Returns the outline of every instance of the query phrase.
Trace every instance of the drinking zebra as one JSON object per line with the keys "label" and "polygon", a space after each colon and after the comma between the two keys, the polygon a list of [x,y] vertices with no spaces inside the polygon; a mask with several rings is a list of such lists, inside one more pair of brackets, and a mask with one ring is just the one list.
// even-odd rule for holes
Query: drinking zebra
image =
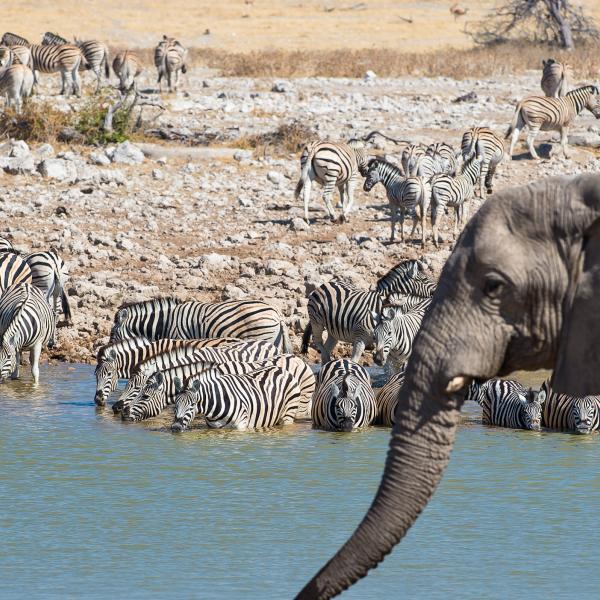
{"label": "drinking zebra", "polygon": [[[95,40],[79,40],[75,37],[74,44],[80,48],[88,68],[95,74],[97,82],[96,93],[99,91],[101,83],[101,75],[103,69],[106,79],[110,78],[109,52],[108,47],[102,42]],[[45,32],[41,45],[60,44],[69,44],[69,41],[56,34],[49,32]],[[87,67],[80,65],[80,71]]]}
{"label": "drinking zebra", "polygon": [[387,297],[391,294],[395,294],[399,293],[420,298],[428,298],[432,296],[435,291],[436,286],[422,270],[423,264],[416,260],[403,261],[392,268],[382,277],[377,281],[376,290],[382,297]]}
{"label": "drinking zebra", "polygon": [[161,81],[164,75],[167,79],[169,92],[177,89],[180,70],[184,75],[187,71],[186,61],[187,51],[175,38],[164,36],[156,47],[154,54],[154,62],[158,72],[158,78],[159,90],[162,91]]}
{"label": "drinking zebra", "polygon": [[4,379],[11,375],[14,380],[19,377],[20,356],[23,351],[29,351],[32,377],[35,384],[39,382],[39,360],[42,349],[46,345],[52,347],[54,343],[54,319],[49,306],[43,294],[35,287],[28,283],[24,283],[9,288],[0,298],[0,335],[2,339],[0,349],[0,380]]}
{"label": "drinking zebra", "polygon": [[543,68],[541,82],[541,89],[547,97],[559,98],[567,94],[569,90],[569,83],[573,76],[572,70],[570,65],[550,59],[542,61]]}
{"label": "drinking zebra", "polygon": [[557,394],[551,389],[550,381],[546,380],[542,385],[539,393],[539,397],[545,397],[546,401],[544,405],[542,420],[544,426],[553,429],[563,431],[572,431],[582,434],[587,434],[600,429],[600,396],[575,397],[565,394]]}
{"label": "drinking zebra", "polygon": [[269,341],[287,353],[292,350],[286,325],[278,311],[266,303],[252,300],[207,303],[192,301],[185,302],[171,298],[158,298],[158,299],[122,305],[116,313],[110,337],[111,342],[135,336],[142,336],[152,340],[164,338],[181,339],[197,339],[213,337],[231,337]]}
{"label": "drinking zebra", "polygon": [[492,183],[495,172],[498,165],[504,158],[504,144],[502,139],[490,129],[486,127],[473,127],[463,134],[461,145],[462,156],[465,162],[470,160],[474,157],[481,162],[480,181],[480,197],[484,198],[484,186],[488,194],[492,193]]}
{"label": "drinking zebra", "polygon": [[127,50],[117,54],[113,61],[112,67],[115,74],[118,78],[120,83],[119,88],[121,92],[125,93],[132,89],[136,89],[136,78],[143,72],[143,66],[139,57],[131,51]]}
{"label": "drinking zebra", "polygon": [[437,142],[439,143],[434,143],[428,146],[426,150],[426,155],[436,159],[441,163],[442,171],[450,175],[455,175],[458,169],[457,154],[455,150],[450,145],[443,142]]}
{"label": "drinking zebra", "polygon": [[308,209],[312,182],[316,181],[323,186],[323,198],[330,217],[333,222],[337,221],[337,216],[332,204],[333,191],[337,187],[340,195],[342,207],[341,221],[345,220],[352,209],[354,192],[360,174],[363,174],[367,163],[367,153],[361,146],[362,142],[354,140],[348,143],[342,142],[316,141],[304,147],[301,157],[301,174],[295,190],[296,200],[303,194],[305,221],[309,223]]}
{"label": "drinking zebra", "polygon": [[435,175],[431,181],[432,211],[432,225],[434,242],[437,248],[439,244],[439,230],[443,215],[446,207],[453,207],[455,211],[454,234],[456,238],[459,222],[462,226],[464,217],[465,205],[473,196],[475,186],[480,176],[481,164],[476,156],[462,165],[461,172],[454,177],[442,174]]}
{"label": "drinking zebra", "polygon": [[376,396],[377,414],[373,424],[391,427],[395,426],[395,412],[400,391],[404,382],[405,376],[405,365],[403,365],[399,371],[391,377],[379,391]]}
{"label": "drinking zebra", "polygon": [[34,76],[32,71],[26,66],[22,64],[13,64],[0,70],[0,95],[6,97],[6,106],[15,108],[16,112],[20,114],[22,110],[23,100],[31,95],[34,82]]}
{"label": "drinking zebra", "polygon": [[132,407],[139,399],[143,389],[150,377],[156,372],[175,367],[192,364],[203,364],[205,368],[213,364],[218,364],[231,361],[243,361],[252,362],[266,359],[279,355],[279,350],[267,341],[236,341],[232,343],[207,346],[204,340],[189,340],[184,344],[177,344],[172,348],[161,353],[156,353],[151,357],[138,364],[133,371],[129,380],[113,409],[115,413],[119,406],[125,419]]}
{"label": "drinking zebra", "polygon": [[572,90],[562,97],[558,98],[552,98],[540,96],[531,96],[521,100],[518,104],[512,121],[505,135],[505,139],[511,138],[509,154],[512,158],[513,152],[521,130],[527,125],[529,130],[527,136],[527,144],[529,152],[534,159],[540,159],[534,148],[534,140],[540,130],[547,131],[559,131],[561,136],[561,148],[566,159],[570,157],[567,148],[569,126],[578,114],[585,108],[591,112],[596,118],[600,118],[600,107],[598,96],[599,92],[596,86],[589,85]]}
{"label": "drinking zebra", "polygon": [[52,299],[52,306],[56,321],[58,320],[59,308],[59,300],[61,305],[63,314],[67,325],[72,324],[72,315],[69,301],[65,288],[68,273],[64,261],[54,250],[44,252],[37,252],[29,254],[24,257],[31,270],[32,276],[32,283],[44,293],[48,302]]}
{"label": "drinking zebra", "polygon": [[472,400],[480,404],[483,408],[482,421],[485,424],[518,429],[523,429],[539,431],[541,427],[542,411],[542,405],[545,400],[545,394],[540,394],[530,389],[528,390],[516,381],[497,379],[491,379],[482,383],[472,382],[466,393],[465,400]]}
{"label": "drinking zebra", "polygon": [[375,324],[373,333],[374,347],[373,356],[376,364],[387,367],[388,374],[396,374],[411,354],[414,339],[421,325],[422,320],[431,302],[431,298],[426,298],[413,305],[403,308],[399,306],[385,306],[378,312],[373,312],[372,317]]}
{"label": "drinking zebra", "polygon": [[32,275],[30,267],[26,261],[15,250],[11,249],[0,253],[0,297],[9,287],[23,283],[32,283]]}
{"label": "drinking zebra", "polygon": [[209,369],[197,375],[189,376],[184,384],[184,379],[178,375],[172,375],[168,372],[156,374],[155,384],[157,391],[173,384],[177,392],[175,419],[171,428],[173,432],[182,432],[197,415],[202,415],[210,428],[233,427],[240,430],[272,427],[293,422],[298,411],[299,393],[297,382],[291,374],[281,367],[272,366],[244,374],[224,374],[216,369]]}
{"label": "drinking zebra", "polygon": [[[377,183],[381,183],[385,186],[391,213],[391,243],[395,238],[395,228],[398,209],[400,213],[401,242],[404,242],[404,216],[407,211],[413,212],[417,206],[419,207],[422,235],[422,246],[425,246],[426,232],[426,217],[431,193],[429,184],[423,177],[411,176],[405,178],[399,168],[391,163],[380,159],[372,159],[368,165],[366,177],[363,188],[365,192],[369,192]],[[417,219],[414,215],[412,229],[409,237],[412,237],[417,225]]]}
{"label": "drinking zebra", "polygon": [[377,412],[377,408],[369,376],[365,369],[355,363],[344,359],[329,362],[324,366],[318,375],[316,389],[313,399],[312,413],[313,427],[333,431],[341,431],[348,432],[352,430],[369,426],[375,419]]}

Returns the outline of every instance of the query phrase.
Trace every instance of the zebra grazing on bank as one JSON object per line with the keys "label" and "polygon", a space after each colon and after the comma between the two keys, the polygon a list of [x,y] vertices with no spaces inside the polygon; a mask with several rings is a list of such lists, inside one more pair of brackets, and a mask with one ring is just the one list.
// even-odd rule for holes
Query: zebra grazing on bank
{"label": "zebra grazing on bank", "polygon": [[521,130],[527,125],[529,129],[526,140],[529,151],[533,159],[540,159],[534,148],[534,141],[539,131],[559,131],[561,136],[561,147],[565,158],[569,158],[570,154],[567,149],[569,126],[578,114],[585,108],[591,112],[596,118],[600,118],[600,105],[598,96],[599,92],[596,86],[588,85],[571,91],[561,98],[552,98],[540,96],[531,96],[521,100],[518,104],[512,121],[505,135],[505,139],[511,138],[509,154],[511,158]]}
{"label": "zebra grazing on bank", "polygon": [[407,360],[411,353],[414,339],[421,325],[422,320],[431,303],[432,298],[425,298],[403,310],[401,306],[384,306],[379,313],[373,312],[372,318],[375,325],[373,333],[374,347],[373,356],[376,364],[387,367],[390,374],[397,373],[401,367]]}
{"label": "zebra grazing on bank", "polygon": [[551,58],[547,60],[542,60],[543,70],[542,69],[541,88],[547,97],[559,98],[567,94],[569,90],[569,84],[573,77],[572,68],[568,64],[555,61]]}
{"label": "zebra grazing on bank", "polygon": [[[240,430],[272,427],[292,423],[298,411],[299,389],[296,381],[290,373],[277,365],[244,374],[224,374],[216,369],[210,369],[198,375],[189,377],[186,382],[178,375],[173,378],[177,394],[175,418],[171,428],[173,432],[182,432],[197,415],[203,416],[209,428],[233,427]],[[164,385],[164,381],[170,374],[157,374],[157,385]]]}
{"label": "zebra grazing on bank", "polygon": [[122,305],[116,313],[110,338],[112,342],[136,336],[142,336],[152,340],[164,338],[179,339],[196,339],[216,337],[233,337],[248,340],[266,340],[286,352],[292,351],[287,328],[279,312],[273,307],[264,302],[251,300],[210,303],[191,301],[184,302],[173,298],[158,298],[158,299]]}
{"label": "zebra grazing on bank", "polygon": [[215,364],[232,361],[245,361],[250,362],[268,359],[279,355],[279,350],[269,342],[263,341],[237,341],[207,347],[205,340],[189,340],[185,343],[175,345],[171,349],[160,353],[156,353],[151,357],[140,363],[135,367],[127,384],[113,408],[116,413],[120,408],[124,417],[128,415],[132,407],[139,399],[143,389],[150,377],[156,372],[175,367],[193,364],[197,364],[199,369]]}
{"label": "zebra grazing on bank", "polygon": [[553,429],[563,431],[572,431],[582,434],[587,434],[600,429],[600,396],[575,397],[565,394],[557,394],[551,389],[550,380],[545,380],[538,395],[545,398],[542,420],[544,426]]}
{"label": "zebra grazing on bank", "polygon": [[542,413],[542,405],[545,400],[545,394],[539,394],[531,389],[527,389],[518,382],[509,380],[491,379],[481,383],[473,381],[466,392],[465,400],[473,400],[483,407],[482,420],[483,424],[512,428],[539,431],[541,427]]}
{"label": "zebra grazing on bank", "polygon": [[[97,365],[95,371],[96,382],[95,403],[99,406],[103,406],[111,393],[116,389],[119,379],[129,379],[137,366],[159,354],[173,350],[181,346],[186,346],[192,343],[197,344],[195,348],[216,346],[236,343],[240,340],[232,338],[214,338],[202,340],[179,340],[163,339],[152,341],[144,337],[133,337],[102,346],[97,352]],[[123,409],[121,407],[112,406],[115,411]]]}
{"label": "zebra grazing on bank", "polygon": [[0,297],[9,287],[24,283],[32,284],[32,275],[30,267],[26,261],[19,255],[17,251],[11,249],[0,253]]}
{"label": "zebra grazing on bank", "polygon": [[[87,67],[82,63],[80,67],[80,71],[86,68],[90,70],[95,74],[97,82],[96,93],[100,90],[102,70],[104,70],[105,77],[109,80],[110,74],[109,51],[105,44],[96,40],[78,40],[76,37],[73,43],[81,49]],[[49,32],[45,32],[41,45],[60,44],[69,44],[69,41],[56,34]]]}
{"label": "zebra grazing on bank", "polygon": [[0,298],[0,334],[1,338],[0,355],[0,380],[4,379],[11,375],[14,380],[19,377],[20,358],[23,351],[30,351],[31,372],[35,384],[39,382],[39,360],[41,352],[44,346],[52,347],[54,343],[55,324],[51,310],[43,294],[35,287],[27,283],[12,286]]}
{"label": "zebra grazing on bank", "polygon": [[136,78],[143,72],[143,66],[139,57],[131,51],[127,50],[117,54],[113,61],[112,67],[115,74],[118,78],[120,83],[119,88],[121,92],[126,92],[132,89],[136,89]]}
{"label": "zebra grazing on bank", "polygon": [[444,142],[438,142],[430,145],[426,148],[426,155],[437,160],[441,164],[442,172],[454,176],[458,170],[457,153],[450,145]]}
{"label": "zebra grazing on bank", "polygon": [[342,142],[316,141],[304,147],[300,160],[301,166],[301,174],[295,190],[295,199],[303,195],[305,220],[309,223],[308,209],[312,182],[316,181],[323,186],[323,198],[331,220],[335,223],[338,219],[332,204],[333,193],[336,186],[340,194],[342,209],[341,221],[345,220],[352,209],[355,188],[360,174],[364,174],[368,159],[366,151],[362,146],[362,141],[352,140],[348,143]]}
{"label": "zebra grazing on bank", "polygon": [[46,298],[49,303],[52,297],[52,306],[56,321],[58,321],[59,309],[59,300],[61,305],[63,314],[67,325],[72,324],[72,316],[71,309],[67,293],[65,287],[68,274],[64,261],[54,250],[44,252],[37,252],[29,254],[24,257],[31,270],[32,276],[32,283],[45,294]]}
{"label": "zebra grazing on bank", "polygon": [[[404,177],[401,170],[395,165],[381,159],[372,159],[368,165],[366,177],[363,189],[367,193],[379,182],[385,186],[391,213],[391,242],[395,241],[395,229],[398,209],[400,213],[400,219],[401,241],[404,242],[404,220],[405,212],[412,212],[419,207],[422,236],[422,246],[425,246],[426,232],[426,218],[429,205],[431,192],[429,184],[424,177],[412,176]],[[413,229],[408,237],[412,237],[417,225],[417,217],[413,216]]]}
{"label": "zebra grazing on bank", "polygon": [[461,150],[464,162],[471,160],[474,157],[481,162],[480,183],[480,197],[484,198],[484,186],[489,194],[493,193],[492,183],[498,164],[503,160],[505,152],[503,140],[489,128],[485,127],[473,127],[463,134],[461,145]]}
{"label": "zebra grazing on bank", "polygon": [[327,363],[321,370],[317,379],[316,389],[313,399],[312,413],[313,427],[333,431],[341,431],[348,432],[352,430],[369,426],[375,419],[377,412],[377,407],[369,376],[366,370],[355,363],[344,359]]}
{"label": "zebra grazing on bank", "polygon": [[23,100],[31,96],[34,83],[34,75],[30,68],[22,64],[13,64],[5,68],[0,69],[0,94],[6,98],[6,107],[14,107],[17,113],[21,113],[23,104]]}
{"label": "zebra grazing on bank", "polygon": [[159,90],[162,91],[162,87],[161,82],[163,77],[167,78],[169,92],[176,91],[179,80],[179,72],[185,74],[187,70],[186,60],[187,56],[187,50],[175,38],[164,36],[155,49],[154,56],[154,62],[157,69],[158,75],[157,83],[159,84]]}
{"label": "zebra grazing on bank", "polygon": [[462,165],[461,172],[454,177],[441,174],[434,176],[431,181],[432,213],[432,224],[434,244],[439,247],[439,229],[446,206],[455,208],[454,233],[455,238],[458,231],[458,225],[463,223],[466,204],[474,195],[474,187],[479,179],[481,168],[481,162],[475,157]]}
{"label": "zebra grazing on bank", "polygon": [[403,385],[405,377],[405,365],[403,365],[399,371],[391,377],[379,391],[376,396],[377,414],[373,424],[391,427],[395,426],[395,412],[400,391]]}

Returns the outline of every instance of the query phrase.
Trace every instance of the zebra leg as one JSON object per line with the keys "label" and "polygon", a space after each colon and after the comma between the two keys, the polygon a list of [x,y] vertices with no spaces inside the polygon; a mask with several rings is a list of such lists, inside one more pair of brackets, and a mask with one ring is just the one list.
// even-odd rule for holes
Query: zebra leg
{"label": "zebra leg", "polygon": [[561,145],[563,153],[565,158],[571,158],[571,152],[567,150],[568,138],[568,127],[564,125],[561,129]]}
{"label": "zebra leg", "polygon": [[348,181],[346,185],[346,189],[347,207],[345,210],[345,214],[346,216],[351,212],[353,208],[354,194],[356,185],[356,181],[354,177],[351,177]]}
{"label": "zebra leg", "polygon": [[494,175],[496,170],[497,164],[494,164],[490,163],[489,169],[486,176],[485,180],[485,184],[486,190],[488,194],[491,194],[493,190],[493,183],[492,185]]}
{"label": "zebra leg", "polygon": [[306,223],[310,225],[308,210],[310,200],[311,186],[312,180],[309,174],[304,182],[303,190],[302,191],[303,195],[304,209],[304,214]]}
{"label": "zebra leg", "polygon": [[30,353],[30,357],[31,371],[33,378],[34,384],[38,384],[39,380],[39,360],[42,348],[42,344],[38,342],[31,348]]}
{"label": "zebra leg", "polygon": [[512,159],[514,148],[518,140],[520,133],[521,130],[517,127],[515,127],[512,133],[511,141],[510,145],[509,154],[510,158]]}
{"label": "zebra leg", "polygon": [[67,82],[67,75],[66,71],[62,70],[60,73],[61,73],[61,81],[62,83],[61,88],[60,95],[64,95],[66,90]]}
{"label": "zebra leg", "polygon": [[333,193],[335,186],[335,181],[327,181],[324,186],[323,197],[325,204],[331,220],[335,222],[337,218],[335,211],[332,205],[332,201]]}
{"label": "zebra leg", "polygon": [[339,222],[341,223],[345,222],[346,212],[347,198],[347,194],[346,185],[345,183],[337,187],[340,197],[340,203],[339,207],[340,207],[342,212],[339,218]]}
{"label": "zebra leg", "polygon": [[15,358],[15,367],[11,375],[11,379],[15,380],[19,378],[20,374],[21,358],[21,352],[17,352]]}
{"label": "zebra leg", "polygon": [[321,365],[328,363],[331,359],[331,355],[337,345],[338,340],[334,337],[328,332],[328,336],[326,341],[323,346],[323,350],[321,354]]}
{"label": "zebra leg", "polygon": [[359,361],[365,349],[366,345],[364,339],[357,339],[354,343],[352,353],[351,360],[356,363]]}
{"label": "zebra leg", "polygon": [[482,200],[485,196],[484,190],[487,174],[489,170],[489,163],[486,161],[482,164],[481,169],[480,177],[479,184],[480,182],[479,191],[479,196]]}
{"label": "zebra leg", "polygon": [[72,83],[73,93],[78,97],[82,96],[81,95],[81,79],[80,79],[78,67],[72,71]]}
{"label": "zebra leg", "polygon": [[435,206],[432,211],[432,227],[435,247],[439,247],[439,227],[442,217],[442,211],[439,206]]}
{"label": "zebra leg", "polygon": [[530,126],[527,136],[527,142],[528,149],[531,155],[535,160],[539,160],[539,157],[534,147],[534,141],[537,134],[540,128],[533,128]]}

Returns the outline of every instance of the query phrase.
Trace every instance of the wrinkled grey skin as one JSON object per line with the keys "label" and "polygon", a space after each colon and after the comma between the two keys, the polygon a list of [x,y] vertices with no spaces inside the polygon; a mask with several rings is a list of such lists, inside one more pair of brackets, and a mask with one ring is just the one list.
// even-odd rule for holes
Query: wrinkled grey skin
{"label": "wrinkled grey skin", "polygon": [[600,347],[600,313],[597,309],[600,281],[600,175],[586,175],[570,178],[552,178],[492,195],[467,225],[443,270],[434,299],[416,338],[396,410],[396,417],[382,481],[371,507],[351,538],[296,597],[303,600],[331,598],[364,576],[385,557],[402,538],[429,501],[448,462],[466,386],[474,379],[483,380],[519,369],[554,368],[552,386],[557,392],[583,396],[600,393],[600,369],[597,364]]}

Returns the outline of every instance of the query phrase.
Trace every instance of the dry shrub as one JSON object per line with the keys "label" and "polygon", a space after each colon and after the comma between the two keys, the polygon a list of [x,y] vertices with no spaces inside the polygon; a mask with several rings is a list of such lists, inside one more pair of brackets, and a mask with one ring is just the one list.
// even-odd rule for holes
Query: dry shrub
{"label": "dry shrub", "polygon": [[264,153],[269,150],[273,150],[278,153],[297,153],[302,150],[305,144],[310,140],[315,138],[315,133],[311,128],[296,120],[289,123],[283,124],[273,131],[239,138],[232,140],[231,144],[236,147],[261,151]]}
{"label": "dry shrub", "polygon": [[61,131],[69,125],[70,114],[57,110],[47,103],[30,102],[25,102],[21,114],[17,114],[13,108],[7,108],[0,117],[0,136],[28,141],[45,142],[56,139]]}

